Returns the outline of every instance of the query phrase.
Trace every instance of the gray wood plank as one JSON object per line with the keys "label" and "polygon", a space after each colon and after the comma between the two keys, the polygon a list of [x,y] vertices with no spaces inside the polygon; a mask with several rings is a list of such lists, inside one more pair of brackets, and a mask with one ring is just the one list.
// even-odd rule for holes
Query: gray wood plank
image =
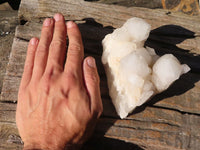
{"label": "gray wood plank", "polygon": [[[75,0],[77,1],[69,0],[58,0],[53,2],[46,0],[41,1],[31,0],[24,0],[21,4],[21,8],[19,12],[19,16],[25,20],[30,21],[33,19],[42,19],[46,17],[52,17],[55,13],[59,12],[63,13],[67,20],[82,20],[88,18],[93,19],[104,26],[111,26],[115,28],[120,26],[128,19],[132,17],[139,17],[144,19],[152,25],[152,29],[156,29],[163,26],[168,25],[176,25],[186,29],[192,32],[198,37],[197,40],[192,40],[188,39],[183,41],[181,44],[177,43],[180,48],[187,48],[187,45],[193,45],[197,46],[192,50],[199,54],[200,48],[199,36],[200,34],[199,26],[200,20],[199,16],[191,16],[185,15],[181,13],[170,13],[169,15],[167,10],[162,10],[158,9],[154,10],[145,8],[129,7],[129,8],[121,6],[101,4],[86,2],[83,0]],[[33,6],[36,9],[32,9]],[[173,33],[177,35],[177,32]]]}
{"label": "gray wood plank", "polygon": [[[25,25],[21,25],[17,27],[11,54],[3,86],[0,104],[0,149],[19,149],[23,147],[19,138],[15,122],[15,116],[16,104],[12,103],[17,101],[17,93],[22,74],[28,41],[34,36],[39,38],[42,20],[47,17],[51,17],[57,12],[62,12],[67,20],[76,20],[79,24],[83,38],[86,55],[91,55],[95,57],[97,61],[98,70],[101,78],[101,93],[103,101],[104,111],[102,116],[98,123],[94,134],[88,145],[86,144],[83,149],[105,149],[107,141],[108,145],[116,143],[120,144],[127,149],[142,149],[188,149],[195,150],[199,148],[200,144],[200,79],[200,69],[199,65],[200,61],[199,57],[200,51],[200,29],[199,25],[200,21],[200,17],[191,17],[178,13],[173,13],[169,14],[164,10],[152,10],[150,9],[109,5],[92,3],[81,0],[57,0],[53,1],[43,0],[39,1],[35,0],[22,0],[19,13],[20,20],[28,21]],[[188,63],[193,71],[183,76],[166,91],[156,96],[144,105],[138,108],[124,120],[120,120],[115,111],[108,94],[108,89],[106,83],[106,78],[103,67],[100,60],[102,51],[101,41],[107,33],[112,32],[112,27],[116,28],[120,26],[129,18],[134,16],[143,18],[152,25],[152,32],[146,45],[155,48],[157,52],[161,55],[165,53],[172,53],[176,55],[181,62]],[[9,142],[11,146],[6,146]],[[111,149],[115,146],[112,146],[108,149]]]}
{"label": "gray wood plank", "polygon": [[[199,108],[200,102],[200,98],[199,100],[200,95],[199,88],[200,84],[199,79],[200,81],[200,75],[197,73],[189,73],[184,75],[176,82],[166,91],[154,97],[148,104],[166,108],[175,109],[180,111],[185,112],[200,114]],[[41,23],[31,23],[31,22],[26,25],[22,26],[18,26],[16,32],[16,37],[13,44],[12,53],[7,70],[7,75],[4,82],[4,87],[2,93],[1,99],[9,101],[17,101],[17,96],[18,88],[23,69],[28,41],[33,37],[40,37]],[[101,41],[107,33],[112,32],[112,30],[110,29],[94,26],[87,23],[79,24],[82,34],[84,42],[85,50],[85,54],[95,56],[97,62],[98,70],[100,74],[101,78],[101,93],[103,97],[108,97],[108,90],[106,82],[106,79],[103,67],[101,61],[101,56],[102,50]],[[180,60],[187,63],[196,62],[193,64],[189,64],[192,70],[199,69],[197,65],[200,61],[196,60],[200,57],[196,56],[190,56],[190,53],[186,52],[182,50],[179,50],[177,55]],[[156,31],[153,35],[155,40],[156,35],[158,35],[157,40],[161,34],[167,36],[172,34],[168,32],[161,30],[160,32]],[[160,41],[157,41],[157,45],[161,43]],[[158,53],[163,51],[158,49]],[[170,52],[170,49],[167,49],[167,52]],[[151,38],[149,42],[152,42]],[[172,45],[169,42],[168,45]],[[28,32],[31,30],[33,32]],[[87,29],[89,29],[87,33]],[[168,38],[170,39],[170,35]]]}
{"label": "gray wood plank", "polygon": [[[123,140],[130,143],[138,145],[147,149],[198,149],[200,141],[200,116],[191,114],[183,114],[177,111],[151,107],[146,107],[144,111],[138,112],[131,115],[127,118],[123,120],[118,119],[114,117],[105,117],[105,111],[101,118],[98,122],[92,139],[96,139],[100,137],[103,142],[106,138],[110,138],[118,140]],[[15,123],[15,111],[5,111],[5,107],[9,105],[2,102],[0,106],[4,106],[4,107],[0,107],[0,131],[1,138],[4,142],[14,144],[18,144],[15,146],[21,146],[21,141],[19,137]],[[12,110],[14,104],[9,104]],[[93,145],[87,145],[90,147]]]}

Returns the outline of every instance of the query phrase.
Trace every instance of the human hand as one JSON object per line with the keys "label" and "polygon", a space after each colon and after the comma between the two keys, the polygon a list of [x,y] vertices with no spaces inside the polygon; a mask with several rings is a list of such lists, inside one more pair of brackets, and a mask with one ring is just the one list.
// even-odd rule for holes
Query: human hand
{"label": "human hand", "polygon": [[[49,18],[44,21],[40,41],[36,38],[32,38],[29,44],[22,78],[18,95],[18,102],[16,116],[16,121],[19,132],[24,144],[24,149],[44,149],[61,150],[67,145],[71,145],[82,144],[87,138],[91,134],[97,120],[100,116],[102,112],[102,104],[99,85],[99,78],[94,58],[90,57],[84,58],[83,46],[80,32],[77,25],[71,21],[67,23],[67,29],[66,27],[64,17],[60,14],[56,14],[53,19]],[[64,65],[66,52],[66,35],[68,35],[69,41],[66,63]]]}

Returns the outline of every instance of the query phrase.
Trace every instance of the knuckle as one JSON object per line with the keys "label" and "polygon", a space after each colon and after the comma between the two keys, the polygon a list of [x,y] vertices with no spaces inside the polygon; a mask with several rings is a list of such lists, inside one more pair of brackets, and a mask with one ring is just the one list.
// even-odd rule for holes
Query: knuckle
{"label": "knuckle", "polygon": [[100,80],[98,75],[95,70],[90,70],[92,71],[84,76],[88,79],[86,80],[90,80],[90,81],[95,83],[98,84],[100,83]]}
{"label": "knuckle", "polygon": [[79,53],[82,49],[82,47],[78,42],[74,42],[74,43],[69,44],[69,48],[68,49],[69,53],[74,54],[75,54]]}
{"label": "knuckle", "polygon": [[60,67],[57,63],[52,60],[51,66],[50,64],[49,66],[46,70],[44,76],[45,74],[46,78],[50,79],[49,80],[53,78],[55,76],[59,76],[59,75],[62,71],[62,67]]}
{"label": "knuckle", "polygon": [[59,20],[61,21],[56,21],[55,23],[55,27],[61,29],[59,30],[63,33],[66,29],[65,30],[65,25],[63,21],[64,20]]}
{"label": "knuckle", "polygon": [[68,71],[70,70],[66,71],[67,72],[63,73],[63,77],[66,84],[69,85],[70,88],[74,88],[78,86],[79,86],[81,81],[80,82],[80,78],[78,74],[79,73],[77,73],[74,71]]}
{"label": "knuckle", "polygon": [[24,73],[29,72],[29,70],[33,70],[33,63],[29,61],[27,61],[24,66]]}
{"label": "knuckle", "polygon": [[34,55],[35,53],[35,48],[34,48],[31,46],[29,46],[29,48],[27,52],[28,55]]}
{"label": "knuckle", "polygon": [[43,44],[42,44],[38,46],[37,50],[37,54],[39,54],[39,55],[47,52],[47,46]]}
{"label": "knuckle", "polygon": [[41,39],[45,40],[46,41],[50,42],[53,35],[53,32],[51,28],[49,27],[43,27],[43,28],[41,32]]}
{"label": "knuckle", "polygon": [[96,72],[95,81],[99,84],[100,83],[100,79],[98,74]]}
{"label": "knuckle", "polygon": [[61,74],[62,70],[62,68],[56,61],[52,60],[51,59],[51,64],[49,64],[46,68],[45,73],[44,71],[43,77],[46,82],[52,82],[58,80]]}
{"label": "knuckle", "polygon": [[50,28],[51,30],[52,25],[53,24],[51,24],[47,26],[43,24],[42,28],[42,32],[49,33]]}
{"label": "knuckle", "polygon": [[40,86],[42,89],[43,92],[44,90],[44,93],[48,95],[50,90],[51,82],[51,77],[52,76],[44,75],[41,81]]}
{"label": "knuckle", "polygon": [[50,48],[56,48],[61,47],[65,45],[65,42],[61,39],[56,39],[58,40],[53,40],[50,45]]}
{"label": "knuckle", "polygon": [[72,86],[72,85],[76,85],[78,82],[78,78],[76,74],[71,72],[70,72],[66,74],[67,83]]}

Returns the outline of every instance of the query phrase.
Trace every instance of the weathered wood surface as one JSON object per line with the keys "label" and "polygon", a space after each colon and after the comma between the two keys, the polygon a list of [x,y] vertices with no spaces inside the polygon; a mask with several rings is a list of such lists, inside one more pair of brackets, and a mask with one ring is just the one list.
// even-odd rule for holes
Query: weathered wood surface
{"label": "weathered wood surface", "polygon": [[[43,0],[41,1],[29,0],[27,1],[22,1],[19,12],[19,17],[23,20],[30,21],[34,19],[40,20],[46,17],[51,17],[57,12],[61,10],[64,15],[69,20],[81,20],[89,18],[91,19],[95,19],[95,21],[106,26],[111,26],[115,28],[120,26],[129,18],[134,16],[143,18],[152,25],[152,30],[161,27],[165,25],[176,25],[186,29],[194,32],[195,39],[191,41],[189,37],[193,37],[191,32],[190,35],[187,35],[187,39],[183,35],[182,45],[181,43],[180,48],[187,48],[187,50],[193,50],[191,47],[187,47],[193,45],[194,52],[200,52],[199,34],[200,35],[199,25],[200,17],[198,16],[193,17],[179,13],[171,13],[169,14],[167,10],[161,10],[157,9],[155,10],[143,8],[135,8],[131,7],[129,8],[121,6],[111,5],[100,4],[88,2],[86,2],[83,0],[71,0],[65,1],[67,0],[51,1]],[[176,35],[174,32],[172,35]]]}
{"label": "weathered wood surface", "polygon": [[194,30],[200,33],[198,24],[200,19],[199,16],[192,17],[179,13],[171,13],[169,14],[167,10],[163,10],[157,9],[154,10],[145,8],[135,8],[131,7],[129,8],[121,6],[101,4],[97,3],[86,2],[83,0],[59,0],[51,1],[43,0],[39,1],[33,0],[29,0],[27,1],[22,1],[19,12],[19,18],[29,21],[33,19],[40,19],[46,17],[51,17],[57,12],[61,11],[66,17],[66,19],[73,20],[81,20],[84,18],[94,18],[98,22],[104,25],[109,25],[115,27],[121,26],[124,22],[126,20],[132,16],[140,17],[145,19],[152,25],[152,29],[159,27],[165,24],[173,24],[175,23],[192,31]]}
{"label": "weathered wood surface", "polygon": [[[187,52],[175,51],[168,49],[166,49],[167,51],[175,54],[184,62],[189,64],[193,71],[194,68],[194,73],[190,73],[182,76],[180,80],[175,83],[171,88],[162,95],[157,96],[153,99],[159,101],[153,105],[174,109],[176,109],[180,111],[193,113],[200,114],[199,108],[200,108],[199,98],[200,94],[199,90],[200,86],[200,82],[197,82],[200,78],[199,74],[195,73],[195,71],[200,71],[199,67],[198,65],[200,61],[199,56],[191,56]],[[24,62],[26,53],[27,42],[34,36],[39,37],[40,35],[41,23],[32,23],[30,22],[25,25],[18,26],[16,30],[16,37],[13,44],[12,54],[7,69],[7,75],[4,81],[4,88],[2,92],[2,100],[11,101],[16,101],[17,97],[18,87],[23,69]],[[111,29],[89,25],[87,23],[83,23],[79,25],[82,32],[82,36],[84,37],[84,41],[85,49],[86,54],[91,54],[96,57],[99,68],[99,72],[101,77],[105,79],[103,68],[100,61],[100,56],[102,52],[101,41],[105,34],[113,31]],[[108,94],[107,89],[107,85],[105,80],[101,80],[101,92],[104,97]],[[160,36],[156,37],[158,33],[152,34],[153,39],[150,38],[148,43],[150,43],[156,39],[160,39]],[[172,44],[167,39],[166,43],[169,45]],[[166,38],[171,38],[167,35],[163,36]],[[161,101],[158,100],[165,98],[167,98]],[[161,49],[157,51],[162,53]],[[194,62],[193,65],[189,63]],[[195,49],[194,45],[190,45],[194,47]],[[186,56],[188,60],[185,59]],[[196,81],[197,83],[194,85]]]}
{"label": "weathered wood surface", "polygon": [[[15,27],[19,24],[18,21],[18,16],[17,18],[18,12],[16,11],[0,11],[0,94],[2,89],[3,79],[5,75],[6,69],[6,67],[8,62],[12,44],[14,36],[15,31]],[[19,144],[14,144],[15,139],[16,135],[18,135],[15,123],[14,115],[15,111],[16,104],[8,103],[8,104],[0,102],[0,148],[1,150],[10,149],[21,149]],[[14,118],[11,122],[9,118]],[[13,115],[9,115],[12,113],[13,111]],[[1,108],[4,107],[3,109]]]}
{"label": "weathered wood surface", "polygon": [[129,7],[141,7],[154,9],[157,8],[161,8],[163,7],[162,2],[162,0],[150,0],[152,1],[146,0],[85,0],[88,1],[101,3],[108,4],[112,4],[124,6]]}
{"label": "weathered wood surface", "polygon": [[[97,145],[91,148],[99,150],[98,143],[100,147],[101,146],[106,146],[100,144],[105,144],[107,138],[113,138],[112,142],[116,140],[113,139],[123,140],[129,143],[132,143],[136,144],[142,146],[146,149],[198,149],[200,137],[200,130],[199,126],[200,122],[200,117],[196,115],[188,114],[183,114],[179,112],[160,108],[150,107],[146,107],[146,109],[140,113],[137,113],[128,117],[127,119],[122,120],[116,119],[116,115],[113,114],[113,117],[107,117],[113,113],[108,112],[104,112],[103,116],[98,123],[92,140],[99,140]],[[1,131],[0,129],[1,137],[5,140],[4,143],[11,143],[19,147],[21,146],[21,142],[18,136],[17,130],[15,124],[15,106],[4,104],[0,105]],[[90,148],[93,143],[92,142],[85,146]],[[10,146],[3,145],[6,150]],[[109,109],[113,110],[111,104],[106,104],[111,106]],[[135,146],[132,144],[131,147]],[[127,148],[125,143],[125,148]],[[9,145],[13,146],[12,144]]]}
{"label": "weathered wood surface", "polygon": [[158,8],[162,8],[167,9],[171,11],[180,11],[186,14],[193,15],[199,15],[200,13],[199,5],[198,0],[150,0],[152,1],[146,0],[86,0],[89,1],[93,1],[101,3],[111,4],[115,4],[129,7],[131,6],[140,7],[151,8],[153,9]]}
{"label": "weathered wood surface", "polygon": [[[96,4],[79,0],[74,1],[70,0],[61,0],[53,1],[43,0],[39,1],[33,0],[22,0],[19,17],[27,21],[26,25],[21,25],[17,27],[11,54],[2,90],[0,108],[0,149],[20,149],[22,146],[15,124],[15,112],[16,106],[13,102],[17,101],[17,92],[21,77],[26,53],[26,49],[29,39],[34,36],[40,37],[40,31],[42,24],[42,20],[46,17],[50,17],[58,11],[62,12],[67,20],[74,20],[79,21],[79,25],[83,38],[86,55],[91,55],[95,57],[97,61],[98,70],[101,78],[101,93],[103,101],[104,109],[103,115],[97,125],[94,136],[83,148],[84,149],[162,149],[188,149],[195,150],[199,148],[200,144],[200,69],[199,65],[200,61],[199,57],[200,51],[200,26],[199,28],[200,19],[196,17],[189,17],[176,13],[166,14],[167,12],[163,10],[152,10],[148,9],[117,6],[100,4]],[[161,54],[168,53],[172,53],[176,55],[180,61],[189,64],[192,69],[191,72],[183,76],[166,91],[158,95],[141,107],[137,108],[130,116],[121,121],[116,114],[114,108],[108,95],[108,89],[106,83],[106,77],[100,59],[102,51],[101,41],[107,33],[112,32],[112,28],[118,27],[123,24],[125,20],[134,16],[141,17],[148,21],[152,26],[152,31],[149,39],[145,45],[155,48],[157,53]]]}
{"label": "weathered wood surface", "polygon": [[9,55],[10,53],[13,40],[16,26],[18,25],[18,20],[17,13],[18,15],[17,11],[1,11],[0,9],[0,94],[1,92],[3,81],[4,76],[6,71],[6,67],[9,59]]}

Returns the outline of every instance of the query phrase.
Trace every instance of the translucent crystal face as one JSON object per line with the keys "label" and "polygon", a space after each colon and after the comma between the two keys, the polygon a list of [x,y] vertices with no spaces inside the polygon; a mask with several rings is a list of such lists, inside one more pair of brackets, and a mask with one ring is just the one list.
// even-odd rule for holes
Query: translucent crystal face
{"label": "translucent crystal face", "polygon": [[116,29],[112,34],[108,34],[102,41],[103,47],[102,63],[104,64],[108,81],[109,93],[112,99],[114,105],[118,114],[121,118],[125,118],[128,114],[134,110],[134,108],[141,105],[154,95],[165,90],[176,80],[184,73],[188,72],[191,69],[186,65],[181,65],[177,58],[171,54],[167,54],[160,57],[155,53],[154,49],[148,47],[144,47],[144,43],[148,37],[151,29],[150,25],[142,19],[138,18],[131,18],[120,28]]}

